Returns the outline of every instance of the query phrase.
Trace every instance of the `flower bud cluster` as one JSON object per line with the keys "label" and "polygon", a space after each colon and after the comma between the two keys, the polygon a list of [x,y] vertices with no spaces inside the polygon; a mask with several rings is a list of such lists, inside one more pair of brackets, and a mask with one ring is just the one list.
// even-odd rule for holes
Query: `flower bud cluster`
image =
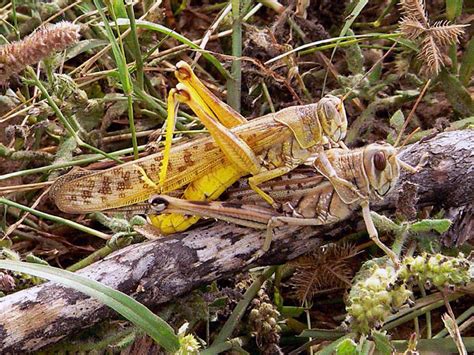
{"label": "flower bud cluster", "polygon": [[446,287],[452,288],[458,286],[466,285],[470,280],[470,263],[461,252],[458,257],[448,257],[441,254],[430,255],[424,252],[423,254],[415,257],[407,257],[404,261],[402,266],[398,273],[398,279],[406,283],[411,283],[415,281],[419,282],[428,289],[434,286],[439,288]]}
{"label": "flower bud cluster", "polygon": [[354,279],[354,284],[350,292],[346,309],[348,313],[346,321],[350,323],[352,330],[366,334],[372,329],[381,327],[389,315],[396,312],[403,305],[413,303],[410,299],[412,293],[407,287],[415,281],[420,282],[427,288],[434,287],[454,287],[467,284],[471,280],[470,271],[470,262],[461,254],[457,257],[449,257],[439,254],[432,255],[425,253],[415,257],[408,257],[404,259],[398,272],[391,266],[386,265],[386,262],[381,259],[369,261],[364,264]]}
{"label": "flower bud cluster", "polygon": [[395,312],[407,302],[412,293],[404,285],[391,289],[387,288],[396,278],[396,272],[394,268],[390,266],[383,267],[372,261],[365,263],[359,275],[355,278],[356,282],[351,289],[349,296],[347,309],[348,315],[347,321],[351,324],[352,330],[365,334],[369,333],[371,329],[381,327],[388,316]]}

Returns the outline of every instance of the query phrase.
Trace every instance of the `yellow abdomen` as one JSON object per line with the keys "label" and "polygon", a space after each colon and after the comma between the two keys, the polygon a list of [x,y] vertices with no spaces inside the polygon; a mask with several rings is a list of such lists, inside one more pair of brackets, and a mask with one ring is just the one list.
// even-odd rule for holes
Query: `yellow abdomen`
{"label": "yellow abdomen", "polygon": [[[209,201],[216,200],[224,191],[238,180],[243,174],[238,168],[231,165],[224,165],[214,169],[208,174],[192,182],[188,185],[181,198],[188,200],[201,201]],[[152,225],[159,228],[163,234],[169,234],[184,231],[199,220],[199,216],[189,216],[173,213],[174,214],[149,215],[148,217]]]}

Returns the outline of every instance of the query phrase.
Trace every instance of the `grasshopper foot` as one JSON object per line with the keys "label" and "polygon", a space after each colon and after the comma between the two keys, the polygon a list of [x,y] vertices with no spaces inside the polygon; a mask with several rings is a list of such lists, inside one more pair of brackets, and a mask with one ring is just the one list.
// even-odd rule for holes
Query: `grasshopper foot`
{"label": "grasshopper foot", "polygon": [[420,159],[420,160],[416,166],[414,167],[409,164],[404,162],[399,159],[399,163],[401,167],[411,173],[417,173],[424,168],[424,167],[428,162],[430,157],[430,153],[424,153]]}

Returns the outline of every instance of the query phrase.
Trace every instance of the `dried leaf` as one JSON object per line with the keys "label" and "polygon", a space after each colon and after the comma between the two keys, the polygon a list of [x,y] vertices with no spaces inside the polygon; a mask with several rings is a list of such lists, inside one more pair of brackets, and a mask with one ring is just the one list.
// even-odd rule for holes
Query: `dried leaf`
{"label": "dried leaf", "polygon": [[463,355],[468,353],[467,352],[464,343],[463,343],[459,328],[454,319],[447,313],[446,313],[442,315],[442,318],[443,322],[451,337],[454,341],[458,349],[459,353]]}

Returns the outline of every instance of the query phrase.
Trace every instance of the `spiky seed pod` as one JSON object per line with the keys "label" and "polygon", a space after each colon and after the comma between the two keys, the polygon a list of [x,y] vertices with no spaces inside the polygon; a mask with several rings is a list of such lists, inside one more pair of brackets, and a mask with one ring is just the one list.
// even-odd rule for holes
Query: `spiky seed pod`
{"label": "spiky seed pod", "polygon": [[36,63],[57,51],[61,51],[74,44],[80,39],[80,26],[69,22],[61,22],[40,28],[22,40],[5,45],[0,47],[0,83],[5,83],[9,77],[20,72],[28,66]]}
{"label": "spiky seed pod", "polygon": [[388,285],[394,285],[396,278],[396,272],[394,268],[375,261],[369,261],[364,264],[359,272],[354,279],[354,283],[349,294],[347,306],[348,318],[345,320],[350,323],[352,330],[364,334],[368,334],[372,328],[376,328],[382,326],[386,318],[391,315],[393,311],[403,306],[411,295],[411,292],[403,285],[392,287]]}
{"label": "spiky seed pod", "polygon": [[398,274],[398,279],[404,282],[410,283],[414,281],[419,281],[426,287],[434,286],[439,287],[459,286],[465,284],[470,281],[470,263],[461,252],[458,257],[447,257],[441,254],[430,255],[425,253],[414,258],[410,256],[404,260]]}
{"label": "spiky seed pod", "polygon": [[465,25],[455,25],[451,24],[447,21],[440,21],[430,24],[428,17],[426,13],[423,0],[402,0],[400,3],[403,16],[399,23],[399,27],[402,34],[405,38],[415,41],[420,47],[420,51],[417,58],[423,65],[420,71],[428,77],[438,74],[443,66],[447,64],[443,54],[444,49],[450,44],[459,42],[459,38],[464,32]]}
{"label": "spiky seed pod", "polygon": [[295,267],[295,272],[288,282],[292,290],[288,296],[295,298],[302,302],[306,300],[310,300],[321,290],[336,288],[348,288],[353,274],[351,258],[357,254],[356,248],[351,243],[341,243],[337,244],[332,244],[324,248],[321,248],[308,255],[300,257],[291,262],[291,265]]}

